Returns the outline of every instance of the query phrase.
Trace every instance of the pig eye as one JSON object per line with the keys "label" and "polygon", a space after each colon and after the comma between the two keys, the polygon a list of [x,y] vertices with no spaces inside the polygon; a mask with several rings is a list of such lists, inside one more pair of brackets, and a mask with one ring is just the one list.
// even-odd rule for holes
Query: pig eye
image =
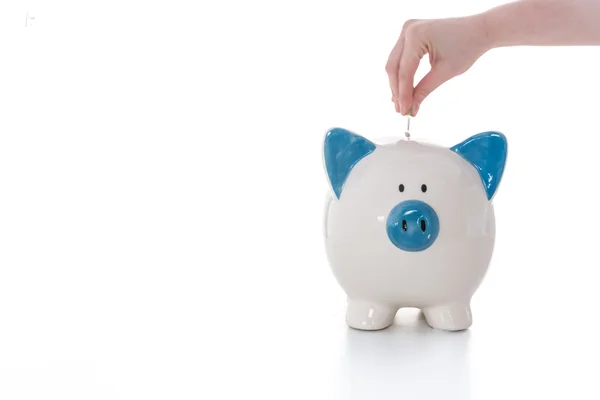
{"label": "pig eye", "polygon": [[403,186],[405,185],[401,184],[399,186],[399,190],[400,192],[404,192],[405,187]]}
{"label": "pig eye", "polygon": [[421,187],[422,192],[425,193],[427,191],[427,187],[424,183]]}

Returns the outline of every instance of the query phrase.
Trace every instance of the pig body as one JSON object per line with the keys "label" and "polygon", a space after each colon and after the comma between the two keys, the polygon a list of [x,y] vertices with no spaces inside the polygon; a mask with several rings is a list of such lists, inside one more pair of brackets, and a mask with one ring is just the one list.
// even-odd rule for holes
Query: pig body
{"label": "pig body", "polygon": [[331,194],[325,206],[324,229],[326,253],[334,275],[348,297],[346,321],[351,328],[367,330],[383,329],[391,325],[398,310],[403,307],[421,308],[430,327],[451,331],[467,329],[472,323],[470,300],[484,278],[492,256],[495,239],[495,218],[492,200],[503,174],[507,151],[506,138],[497,132],[480,133],[451,148],[405,140],[383,145],[376,144],[361,136],[336,127],[325,134],[323,158]]}

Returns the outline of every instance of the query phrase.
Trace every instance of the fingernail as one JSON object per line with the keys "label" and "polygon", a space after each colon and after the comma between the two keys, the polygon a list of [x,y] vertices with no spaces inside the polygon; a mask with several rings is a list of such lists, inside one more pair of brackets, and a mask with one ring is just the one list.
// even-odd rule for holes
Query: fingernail
{"label": "fingernail", "polygon": [[400,105],[400,112],[402,115],[406,115],[407,111],[406,112],[406,108],[403,104],[401,107]]}
{"label": "fingernail", "polygon": [[419,105],[418,104],[414,104],[412,108],[411,109],[411,116],[415,117],[419,109]]}

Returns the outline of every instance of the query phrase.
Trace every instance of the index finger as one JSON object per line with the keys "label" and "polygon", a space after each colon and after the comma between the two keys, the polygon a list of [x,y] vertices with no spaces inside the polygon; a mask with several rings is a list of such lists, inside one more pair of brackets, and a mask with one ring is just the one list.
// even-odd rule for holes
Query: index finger
{"label": "index finger", "polygon": [[414,86],[414,78],[420,62],[421,58],[419,54],[417,45],[413,42],[407,42],[404,46],[401,56],[398,69],[398,89],[397,89],[400,106],[400,111],[402,115],[406,115],[412,106]]}
{"label": "index finger", "polygon": [[398,100],[399,94],[398,89],[399,85],[398,78],[398,70],[401,56],[404,44],[404,34],[402,33],[397,41],[388,58],[386,65],[386,71],[388,75],[389,82],[392,93],[392,97],[396,107],[396,111],[399,112],[399,105]]}

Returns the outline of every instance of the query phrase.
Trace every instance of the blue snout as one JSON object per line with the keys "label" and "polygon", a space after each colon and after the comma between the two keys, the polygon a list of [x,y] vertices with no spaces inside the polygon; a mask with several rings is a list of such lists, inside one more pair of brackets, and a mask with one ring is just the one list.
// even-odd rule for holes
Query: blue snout
{"label": "blue snout", "polygon": [[393,208],[387,218],[387,233],[390,240],[394,245],[402,250],[411,252],[422,251],[430,247],[435,241],[439,232],[439,219],[434,209],[426,203],[418,200],[408,200],[400,203]]}

